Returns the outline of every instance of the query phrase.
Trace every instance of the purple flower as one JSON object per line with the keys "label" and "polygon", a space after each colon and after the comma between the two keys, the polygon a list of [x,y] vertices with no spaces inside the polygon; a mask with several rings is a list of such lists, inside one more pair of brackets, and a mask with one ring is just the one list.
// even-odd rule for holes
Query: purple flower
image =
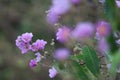
{"label": "purple flower", "polygon": [[119,9],[120,7],[120,1],[116,0],[116,4]]}
{"label": "purple flower", "polygon": [[94,31],[94,27],[92,23],[86,22],[82,22],[84,23],[78,23],[76,27],[73,31],[72,34],[74,38],[79,40],[89,38],[91,37]]}
{"label": "purple flower", "polygon": [[56,69],[53,67],[50,69],[49,70],[49,76],[50,78],[54,78],[58,73]]}
{"label": "purple flower", "polygon": [[52,0],[52,5],[50,11],[51,11],[59,15],[61,15],[67,12],[70,8],[71,7],[70,0]]}
{"label": "purple flower", "polygon": [[62,61],[66,60],[69,56],[70,52],[69,50],[64,48],[59,48],[61,49],[57,49],[54,54],[54,57],[58,60]]}
{"label": "purple flower", "polygon": [[40,53],[38,51],[36,54],[35,52],[36,58],[36,62],[40,62],[41,61],[41,57],[42,57]]}
{"label": "purple flower", "polygon": [[58,22],[60,16],[55,13],[50,11],[47,15],[46,19],[48,23],[53,25],[54,24]]}
{"label": "purple flower", "polygon": [[70,38],[70,34],[71,30],[68,28],[64,26],[60,28],[59,28],[57,33],[56,34],[56,39],[61,42],[67,42]]}
{"label": "purple flower", "polygon": [[[29,42],[30,42],[32,37],[30,37],[31,35],[31,32],[29,36],[29,33],[25,33],[23,34],[21,35],[23,36],[18,36],[16,40],[16,46],[21,50],[22,54],[24,54],[28,52],[31,48],[31,46]],[[27,37],[27,35],[28,35],[28,36]],[[26,36],[26,37],[25,38],[25,36]]]}
{"label": "purple flower", "polygon": [[110,34],[111,30],[110,24],[104,21],[99,21],[101,22],[98,22],[96,30],[96,37],[95,38],[99,40],[100,39],[106,37]]}
{"label": "purple flower", "polygon": [[120,45],[120,40],[119,38],[116,42],[116,43]]}
{"label": "purple flower", "polygon": [[28,43],[32,40],[33,34],[31,33],[24,33],[24,35],[23,33],[21,37],[22,41],[24,41],[26,43]]}
{"label": "purple flower", "polygon": [[71,0],[73,4],[79,4],[81,0]]}
{"label": "purple flower", "polygon": [[103,38],[99,40],[98,43],[98,48],[101,53],[107,53],[109,50],[109,45],[106,40],[107,39]]}
{"label": "purple flower", "polygon": [[29,65],[32,69],[34,67],[37,66],[37,61],[35,59],[31,59],[33,60],[30,60]]}
{"label": "purple flower", "polygon": [[39,40],[35,40],[37,41],[33,43],[31,47],[32,51],[36,52],[40,50],[43,50],[45,46],[47,43],[46,41],[38,39]]}

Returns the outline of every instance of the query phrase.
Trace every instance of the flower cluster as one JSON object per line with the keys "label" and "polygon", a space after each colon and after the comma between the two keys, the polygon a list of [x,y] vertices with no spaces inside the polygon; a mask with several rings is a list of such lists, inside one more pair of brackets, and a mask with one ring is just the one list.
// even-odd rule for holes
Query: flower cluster
{"label": "flower cluster", "polygon": [[[109,23],[105,21],[98,21],[98,22],[94,24],[90,22],[82,22],[78,23],[76,27],[73,30],[68,27],[63,26],[63,27],[58,28],[58,30],[56,34],[56,39],[61,42],[64,43],[69,42],[71,40],[76,40],[80,42],[85,42],[86,40],[94,38],[94,34],[95,35],[95,39],[99,40],[98,41],[98,46],[97,44],[98,48],[98,51],[99,49],[100,53],[104,53],[109,52],[109,46],[106,40],[106,38],[110,35],[111,29],[111,27]],[[119,43],[119,41],[116,42]],[[104,49],[103,47],[104,45]],[[96,24],[98,25],[95,25]]]}
{"label": "flower cluster", "polygon": [[[30,50],[33,51],[35,53],[36,57],[35,59],[30,60],[30,63],[29,63],[30,67],[35,67],[38,64],[38,62],[40,62],[42,56],[41,56],[41,54],[39,53],[40,50],[43,50],[46,44],[48,43],[45,41],[44,40],[40,40],[40,39],[36,40],[36,42],[32,43],[32,37],[33,37],[33,34],[32,33],[24,33],[24,34],[22,34],[22,35],[17,37],[17,39],[16,39],[16,45],[21,50],[22,54],[24,54],[27,53],[28,51],[30,51]],[[31,44],[32,43],[32,44]]]}

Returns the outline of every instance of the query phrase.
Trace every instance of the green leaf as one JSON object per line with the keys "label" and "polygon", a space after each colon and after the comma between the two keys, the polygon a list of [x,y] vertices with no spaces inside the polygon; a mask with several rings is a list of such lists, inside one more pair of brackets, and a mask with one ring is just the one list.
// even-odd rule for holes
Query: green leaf
{"label": "green leaf", "polygon": [[111,20],[115,19],[115,13],[116,9],[115,0],[107,0],[105,1],[105,5],[104,9],[105,7],[106,16],[107,16],[109,20]]}
{"label": "green leaf", "polygon": [[93,75],[97,77],[100,71],[99,70],[100,66],[99,68],[100,64],[98,63],[100,62],[98,57],[95,51],[93,50],[95,49],[90,48],[92,47],[84,46],[82,50],[83,54],[83,60],[84,60],[87,67],[91,72],[92,74],[93,72]]}
{"label": "green leaf", "polygon": [[110,73],[113,75],[115,75],[117,70],[117,67],[120,63],[120,52],[118,50],[112,57],[112,63],[110,69]]}
{"label": "green leaf", "polygon": [[75,80],[90,80],[87,74],[86,75],[86,71],[84,67],[84,66],[81,65],[77,62],[73,60],[71,61],[69,61],[68,64],[68,68],[71,74],[72,72],[73,76],[74,77],[77,79]]}

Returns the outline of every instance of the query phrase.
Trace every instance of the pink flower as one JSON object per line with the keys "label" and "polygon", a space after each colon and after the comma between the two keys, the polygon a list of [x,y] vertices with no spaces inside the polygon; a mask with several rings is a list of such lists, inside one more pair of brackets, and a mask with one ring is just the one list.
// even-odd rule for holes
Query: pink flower
{"label": "pink flower", "polygon": [[35,40],[37,41],[33,43],[31,47],[32,51],[36,52],[40,50],[43,50],[45,46],[47,43],[46,41],[38,39],[39,40]]}
{"label": "pink flower", "polygon": [[96,37],[94,38],[99,39],[106,37],[110,34],[111,30],[110,24],[104,21],[99,21],[101,22],[98,22],[96,30]]}
{"label": "pink flower", "polygon": [[86,22],[82,22],[84,23],[78,23],[75,29],[73,30],[72,35],[74,38],[79,40],[83,39],[90,38],[94,32],[94,27],[92,23]]}
{"label": "pink flower", "polygon": [[54,56],[57,60],[62,61],[66,60],[69,56],[70,52],[69,50],[64,48],[59,48],[61,49],[57,49],[54,54]]}
{"label": "pink flower", "polygon": [[56,69],[53,67],[50,69],[49,70],[49,76],[50,78],[54,78],[58,73]]}
{"label": "pink flower", "polygon": [[57,33],[56,34],[56,39],[61,42],[67,42],[70,38],[70,31],[71,33],[70,29],[64,26],[60,28],[59,28]]}

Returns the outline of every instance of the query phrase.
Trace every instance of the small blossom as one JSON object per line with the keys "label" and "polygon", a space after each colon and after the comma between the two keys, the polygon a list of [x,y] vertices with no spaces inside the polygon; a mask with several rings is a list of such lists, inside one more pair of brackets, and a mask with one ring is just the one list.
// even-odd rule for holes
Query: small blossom
{"label": "small blossom", "polygon": [[52,5],[50,11],[51,11],[59,15],[61,15],[67,12],[70,8],[71,7],[70,0],[52,0]]}
{"label": "small blossom", "polygon": [[61,49],[57,49],[54,54],[54,57],[58,60],[62,61],[67,59],[69,57],[70,51],[68,49],[62,48]]}
{"label": "small blossom", "polygon": [[46,41],[38,39],[39,40],[35,40],[37,41],[33,43],[31,47],[32,51],[36,52],[40,50],[43,50],[45,46],[47,43]]}
{"label": "small blossom", "polygon": [[110,63],[105,66],[109,69],[111,68],[111,64]]}
{"label": "small blossom", "polygon": [[56,39],[61,42],[67,42],[70,38],[70,29],[64,26],[64,27],[58,29],[58,32],[56,34]]}
{"label": "small blossom", "polygon": [[79,40],[89,38],[91,37],[94,31],[94,27],[92,23],[86,22],[82,22],[84,23],[78,23],[76,27],[73,31],[72,33],[73,37]]}
{"label": "small blossom", "polygon": [[29,43],[32,39],[33,35],[32,33],[26,33],[22,34],[21,38],[25,43]]}
{"label": "small blossom", "polygon": [[98,41],[98,48],[101,53],[107,53],[109,50],[109,45],[106,40],[107,39],[103,38],[102,39]]}
{"label": "small blossom", "polygon": [[119,9],[120,7],[120,1],[116,0],[116,4]]}
{"label": "small blossom", "polygon": [[34,67],[37,66],[37,61],[35,59],[31,59],[33,60],[30,60],[29,65],[32,69]]}
{"label": "small blossom", "polygon": [[49,70],[49,76],[50,78],[54,78],[58,73],[56,69],[53,67],[50,69]]}
{"label": "small blossom", "polygon": [[59,18],[59,14],[58,16],[56,13],[49,11],[46,18],[47,22],[52,25],[58,22]]}
{"label": "small blossom", "polygon": [[41,57],[42,57],[40,53],[38,52],[34,55],[36,55],[36,62],[40,62],[41,61]]}
{"label": "small blossom", "polygon": [[106,37],[110,34],[111,30],[110,24],[104,21],[99,21],[101,22],[98,22],[96,30],[96,37],[95,38],[99,40],[100,39]]}
{"label": "small blossom", "polygon": [[27,41],[23,40],[23,36],[18,36],[16,40],[16,46],[21,50],[22,54],[24,54],[28,52],[31,48],[31,46],[29,42],[30,41],[26,42]]}
{"label": "small blossom", "polygon": [[119,38],[116,42],[119,46],[120,44],[120,40]]}

